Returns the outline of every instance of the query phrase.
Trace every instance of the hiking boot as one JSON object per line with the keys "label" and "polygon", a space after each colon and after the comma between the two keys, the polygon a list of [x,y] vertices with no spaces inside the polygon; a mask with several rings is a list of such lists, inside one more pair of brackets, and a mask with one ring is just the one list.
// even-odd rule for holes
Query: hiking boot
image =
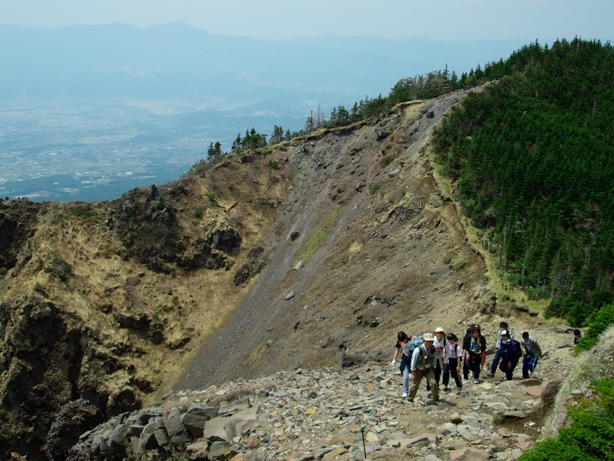
{"label": "hiking boot", "polygon": [[486,375],[489,377],[494,377],[495,375],[494,373],[490,372],[489,371]]}
{"label": "hiking boot", "polygon": [[402,396],[404,398],[408,397],[408,394],[407,393],[403,393]]}
{"label": "hiking boot", "polygon": [[479,384],[479,379],[474,379],[473,382],[475,384]]}
{"label": "hiking boot", "polygon": [[439,402],[439,400],[429,400],[427,403],[428,406],[437,406]]}

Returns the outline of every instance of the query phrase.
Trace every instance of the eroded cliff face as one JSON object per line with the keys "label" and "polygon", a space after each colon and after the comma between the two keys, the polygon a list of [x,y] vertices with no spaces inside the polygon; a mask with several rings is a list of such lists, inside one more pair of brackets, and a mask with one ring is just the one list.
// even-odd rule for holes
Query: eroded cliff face
{"label": "eroded cliff face", "polygon": [[[189,175],[172,185],[131,191],[115,201],[98,203],[38,204],[19,199],[0,202],[0,242],[2,246],[0,294],[0,397],[1,401],[0,458],[8,459],[13,451],[34,460],[47,458],[44,448],[49,428],[64,404],[83,398],[94,405],[102,418],[135,409],[160,397],[187,364],[190,352],[228,321],[254,276],[266,264],[267,256],[258,244],[270,227],[289,186],[286,171],[269,168],[270,157],[252,155]],[[258,266],[233,283],[239,268],[257,261]]]}
{"label": "eroded cliff face", "polygon": [[[340,367],[388,357],[398,329],[417,335],[440,326],[460,334],[470,320],[495,309],[496,299],[484,288],[486,267],[480,254],[469,245],[456,206],[435,180],[427,146],[431,129],[465,95],[461,93],[399,107],[373,127],[364,124],[321,132],[258,152],[229,157],[221,163],[164,186],[130,191],[114,202],[56,204],[11,200],[0,204],[0,242],[8,251],[2,261],[0,351],[0,396],[2,400],[1,459],[13,452],[44,460],[47,433],[62,406],[82,398],[93,404],[103,419],[156,401],[171,388],[196,388],[238,377],[256,377],[295,367]],[[53,447],[61,446],[56,430]]]}

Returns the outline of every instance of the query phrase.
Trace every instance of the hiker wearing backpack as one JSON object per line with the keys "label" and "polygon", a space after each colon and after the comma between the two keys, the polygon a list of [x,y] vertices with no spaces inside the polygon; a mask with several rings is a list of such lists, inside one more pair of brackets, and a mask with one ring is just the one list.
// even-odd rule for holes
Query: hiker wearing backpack
{"label": "hiker wearing backpack", "polygon": [[458,338],[454,334],[450,333],[447,336],[448,347],[447,345],[448,365],[443,372],[443,388],[446,392],[449,388],[448,387],[450,373],[456,384],[458,390],[462,390],[462,382],[459,375],[461,367],[460,362],[462,359],[462,354],[457,342]]}
{"label": "hiker wearing backpack", "polygon": [[472,334],[466,348],[466,358],[468,362],[470,371],[472,372],[474,380],[473,379],[474,384],[478,384],[481,368],[481,355],[486,349],[486,341],[484,336],[480,334],[480,331],[478,327],[474,325],[472,329]]}
{"label": "hiker wearing backpack", "polygon": [[503,330],[501,335],[502,337],[502,341],[505,345],[502,357],[500,359],[498,368],[506,374],[506,380],[513,380],[513,372],[522,354],[522,350],[519,342],[513,339],[511,339],[510,334],[507,330]]}
{"label": "hiker wearing backpack", "polygon": [[[409,341],[409,337],[404,331],[400,331],[397,335],[397,342],[396,342],[394,355],[390,366],[396,366],[399,353],[403,353],[402,352],[403,345]],[[401,374],[403,371],[404,366],[403,361],[404,357],[401,354],[400,368]]]}
{"label": "hiker wearing backpack", "polygon": [[469,362],[466,355],[469,350],[469,346],[471,341],[473,325],[470,325],[468,329],[466,330],[466,334],[463,339],[461,352],[460,359],[462,359],[463,365],[462,370],[463,368],[463,376],[465,380],[469,380]]}
{"label": "hiker wearing backpack", "polygon": [[438,327],[435,332],[434,346],[437,351],[437,357],[436,366],[434,372],[435,380],[439,386],[441,376],[443,370],[447,369],[449,360],[448,357],[448,353],[447,349],[448,343],[446,338],[444,329],[442,327]]}
{"label": "hiker wearing backpack", "polygon": [[413,402],[421,382],[423,378],[426,378],[430,384],[433,399],[432,402],[436,404],[439,400],[439,393],[438,386],[434,378],[434,370],[436,363],[436,350],[433,345],[434,339],[433,335],[429,333],[425,333],[422,338],[424,342],[413,351],[410,368],[411,370],[412,383],[409,395],[409,401]]}
{"label": "hiker wearing backpack", "polygon": [[401,353],[401,361],[399,369],[403,377],[403,397],[407,397],[409,390],[410,363],[413,352],[417,346],[423,343],[422,338],[409,336],[404,332],[402,331],[397,334],[397,341],[395,353],[391,365],[395,366],[397,362],[396,362],[399,352]]}
{"label": "hiker wearing backpack", "polygon": [[531,336],[528,332],[522,332],[522,344],[525,353],[524,356],[522,370],[522,375],[524,379],[528,379],[533,372],[536,366],[538,361],[542,356],[541,348],[537,340]]}
{"label": "hiker wearing backpack", "polygon": [[[481,359],[481,370],[483,373],[485,365],[486,361],[486,353],[485,348],[480,355]],[[479,332],[479,335],[482,336],[481,327],[479,324],[475,324]]]}
{"label": "hiker wearing backpack", "polygon": [[509,330],[507,322],[500,322],[500,329],[497,336],[495,355],[491,364],[491,369],[487,376],[494,377],[496,372],[496,371],[501,359],[505,352],[506,343],[503,343],[502,334],[505,330],[508,334],[510,339],[513,339],[513,334]]}

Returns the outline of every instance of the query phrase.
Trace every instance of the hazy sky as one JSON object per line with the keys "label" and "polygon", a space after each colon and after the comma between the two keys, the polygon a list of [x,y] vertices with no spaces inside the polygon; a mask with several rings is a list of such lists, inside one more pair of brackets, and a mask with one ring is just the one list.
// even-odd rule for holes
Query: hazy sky
{"label": "hazy sky", "polygon": [[504,39],[517,38],[530,40],[580,36],[586,39],[614,40],[614,0],[314,0],[0,0],[0,23],[40,27],[61,27],[74,24],[104,24],[119,22],[143,27],[176,21],[185,22],[214,34],[275,38],[301,37],[332,33],[346,35],[364,35],[401,38],[422,37],[447,40]]}

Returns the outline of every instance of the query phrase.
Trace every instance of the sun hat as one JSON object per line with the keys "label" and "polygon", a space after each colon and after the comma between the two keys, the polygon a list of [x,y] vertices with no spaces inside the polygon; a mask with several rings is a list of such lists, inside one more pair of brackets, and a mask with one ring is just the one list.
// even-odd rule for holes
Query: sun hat
{"label": "sun hat", "polygon": [[438,327],[435,331],[435,333],[445,333],[444,329],[442,327]]}
{"label": "sun hat", "polygon": [[423,335],[423,339],[426,343],[426,341],[434,341],[434,338],[432,334],[430,333],[426,333]]}

